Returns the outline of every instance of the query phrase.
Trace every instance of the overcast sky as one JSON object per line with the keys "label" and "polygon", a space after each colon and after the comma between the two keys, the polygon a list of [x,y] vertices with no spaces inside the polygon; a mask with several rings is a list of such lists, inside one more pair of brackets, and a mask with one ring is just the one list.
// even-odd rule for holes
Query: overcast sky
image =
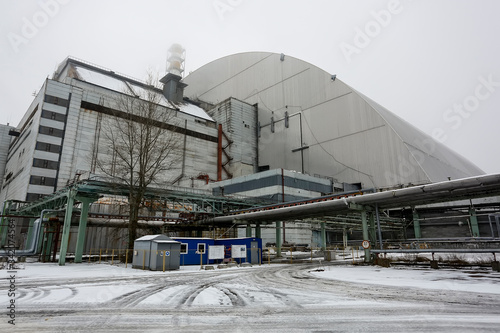
{"label": "overcast sky", "polygon": [[173,43],[181,43],[186,49],[186,73],[193,71],[207,63],[224,56],[240,52],[263,51],[282,53],[307,61],[329,72],[467,158],[488,173],[500,173],[500,44],[498,37],[500,30],[500,1],[492,0],[471,1],[461,0],[379,0],[362,1],[340,0],[309,1],[283,0],[160,0],[156,1],[50,0],[33,1],[1,0],[0,21],[1,30],[0,55],[0,124],[17,125],[43,82],[68,55],[138,78],[143,79],[147,70],[165,73],[167,49]]}

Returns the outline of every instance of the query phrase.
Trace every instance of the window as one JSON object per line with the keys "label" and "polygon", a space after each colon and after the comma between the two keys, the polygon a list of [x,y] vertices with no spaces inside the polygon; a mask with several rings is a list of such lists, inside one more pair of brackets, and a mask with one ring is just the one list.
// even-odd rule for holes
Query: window
{"label": "window", "polygon": [[203,243],[198,243],[197,248],[197,254],[204,254],[205,252],[205,245],[207,244]]}
{"label": "window", "polygon": [[65,122],[66,120],[66,115],[60,113],[44,110],[42,110],[41,116],[42,118],[51,119],[56,121]]}
{"label": "window", "polygon": [[33,161],[33,167],[37,167],[41,168],[57,170],[58,168],[58,163],[57,161],[53,161],[42,159],[34,158]]}
{"label": "window", "polygon": [[61,151],[61,146],[59,145],[52,144],[41,142],[37,142],[35,148],[37,150],[55,153],[60,153]]}
{"label": "window", "polygon": [[30,179],[30,184],[37,185],[54,186],[55,184],[55,178],[40,176],[31,176]]}
{"label": "window", "polygon": [[50,127],[42,126],[42,124],[39,128],[39,133],[57,137],[63,137],[64,132],[63,130]]}
{"label": "window", "polygon": [[26,197],[26,201],[30,202],[35,201],[45,196],[43,195],[45,194],[31,193],[27,193]]}
{"label": "window", "polygon": [[44,101],[48,103],[57,105],[61,106],[66,107],[68,106],[69,102],[67,99],[63,99],[58,97],[47,95],[45,95],[44,100]]}
{"label": "window", "polygon": [[188,244],[186,243],[181,243],[180,252],[180,254],[187,254],[188,252]]}

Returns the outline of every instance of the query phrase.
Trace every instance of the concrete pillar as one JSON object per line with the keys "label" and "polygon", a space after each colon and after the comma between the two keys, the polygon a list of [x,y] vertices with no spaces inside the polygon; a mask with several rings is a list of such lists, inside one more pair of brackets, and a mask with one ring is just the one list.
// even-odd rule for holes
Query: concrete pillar
{"label": "concrete pillar", "polygon": [[276,255],[277,257],[281,257],[281,253],[282,237],[282,233],[281,235],[282,229],[282,222],[280,221],[276,221]]}
{"label": "concrete pillar", "polygon": [[415,238],[419,239],[420,237],[421,239],[421,232],[419,220],[419,216],[417,211],[415,210],[413,210],[413,219]]}
{"label": "concrete pillar", "polygon": [[[369,240],[369,232],[368,227],[367,214],[366,210],[362,210],[361,212],[362,226],[363,240]],[[371,260],[371,252],[369,248],[368,249],[364,249],[364,261],[366,262],[370,262]]]}
{"label": "concrete pillar", "polygon": [[74,190],[70,190],[68,193],[68,198],[65,215],[62,235],[61,240],[60,252],[59,257],[59,265],[65,265],[65,259],[67,251],[71,224],[71,219],[72,215],[75,196],[76,194]]}
{"label": "concrete pillar", "polygon": [[89,207],[91,203],[91,200],[87,198],[81,198],[80,200],[82,204],[80,217],[79,224],[77,240],[75,254],[75,263],[82,263],[82,258],[85,241],[87,223]]}
{"label": "concrete pillar", "polygon": [[247,224],[246,229],[246,237],[252,237],[252,226],[249,224]]}
{"label": "concrete pillar", "polygon": [[257,225],[256,223],[255,232],[255,237],[258,238],[262,238],[262,229],[260,223],[258,223]]}
{"label": "concrete pillar", "polygon": [[478,224],[476,212],[475,208],[471,207],[469,210],[470,220],[472,232],[472,237],[480,237],[479,229]]}
{"label": "concrete pillar", "polygon": [[326,250],[326,222],[321,222],[321,250],[324,251]]}

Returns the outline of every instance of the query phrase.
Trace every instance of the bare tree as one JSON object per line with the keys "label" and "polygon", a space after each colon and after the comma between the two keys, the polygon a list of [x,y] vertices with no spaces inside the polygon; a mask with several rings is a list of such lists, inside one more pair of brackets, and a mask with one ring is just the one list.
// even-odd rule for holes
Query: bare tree
{"label": "bare tree", "polygon": [[153,85],[157,82],[150,73],[146,82],[149,88],[133,88],[134,96],[130,95],[130,91],[122,94],[114,101],[116,106],[110,109],[108,117],[102,121],[100,145],[106,144],[109,150],[97,159],[96,164],[100,171],[122,184],[127,186],[129,191],[129,207],[128,248],[133,248],[134,241],[137,237],[137,229],[139,212],[144,202],[144,196],[148,187],[155,183],[166,183],[172,174],[170,170],[178,163],[180,154],[179,147],[180,137],[177,131],[178,127],[176,123],[175,110],[159,105],[163,97],[160,90]]}

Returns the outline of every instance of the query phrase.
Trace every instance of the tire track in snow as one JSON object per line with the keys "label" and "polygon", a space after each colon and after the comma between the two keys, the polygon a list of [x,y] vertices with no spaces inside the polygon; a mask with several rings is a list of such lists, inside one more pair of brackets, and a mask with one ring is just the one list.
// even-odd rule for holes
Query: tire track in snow
{"label": "tire track in snow", "polygon": [[74,287],[64,286],[64,288],[71,290],[71,295],[68,296],[59,301],[60,302],[64,302],[77,296],[79,293],[78,289],[77,289]]}
{"label": "tire track in snow", "polygon": [[220,286],[218,286],[217,289],[224,293],[230,300],[233,306],[247,306],[248,302],[237,292],[231,289]]}
{"label": "tire track in snow", "polygon": [[197,287],[196,287],[182,297],[179,303],[178,307],[185,306],[191,306],[193,302],[200,293],[211,286],[211,283],[206,283],[208,284],[203,284]]}

